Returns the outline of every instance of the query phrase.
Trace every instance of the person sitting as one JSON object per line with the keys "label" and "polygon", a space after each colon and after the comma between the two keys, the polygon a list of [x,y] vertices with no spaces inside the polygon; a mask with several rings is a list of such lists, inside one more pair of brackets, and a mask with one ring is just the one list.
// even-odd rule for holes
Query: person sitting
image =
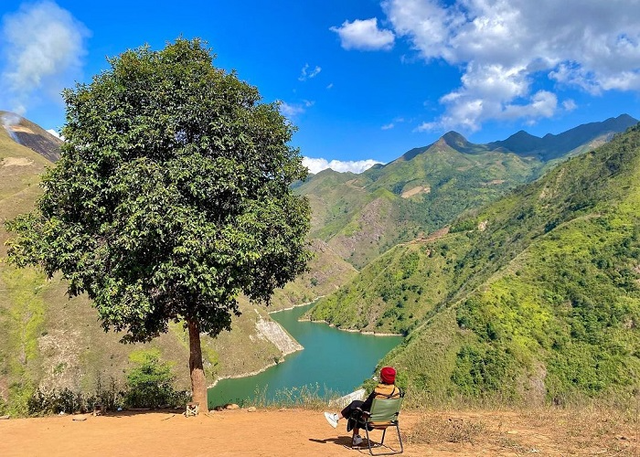
{"label": "person sitting", "polygon": [[398,398],[402,396],[402,390],[395,385],[396,371],[393,367],[386,366],[382,368],[380,372],[380,382],[370,394],[365,401],[355,400],[348,405],[339,413],[324,412],[325,418],[333,428],[337,428],[338,422],[342,419],[347,419],[347,432],[354,430],[352,446],[357,446],[361,444],[363,440],[359,433],[360,424],[359,419],[362,411],[370,412],[374,398]]}

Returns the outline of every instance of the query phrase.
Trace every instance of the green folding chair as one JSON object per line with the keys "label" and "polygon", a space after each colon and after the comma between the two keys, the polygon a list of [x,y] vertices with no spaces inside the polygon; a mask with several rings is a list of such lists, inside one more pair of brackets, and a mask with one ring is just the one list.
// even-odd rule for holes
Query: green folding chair
{"label": "green folding chair", "polygon": [[[403,451],[403,445],[401,437],[398,419],[403,397],[390,399],[380,398],[374,398],[370,412],[363,411],[361,420],[366,434],[368,448],[371,455],[388,455],[401,454]],[[384,444],[386,432],[389,427],[395,427],[399,444],[399,449],[392,448]],[[374,430],[382,430],[382,436],[380,442],[376,443],[372,441],[370,434]],[[384,448],[384,450],[389,452],[374,453],[373,448]]]}

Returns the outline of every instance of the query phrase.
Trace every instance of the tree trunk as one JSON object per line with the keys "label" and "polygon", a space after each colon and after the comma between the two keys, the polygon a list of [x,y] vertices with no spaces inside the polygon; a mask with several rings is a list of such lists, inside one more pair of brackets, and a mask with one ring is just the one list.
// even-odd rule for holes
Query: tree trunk
{"label": "tree trunk", "polygon": [[208,412],[207,391],[206,381],[203,366],[199,327],[198,322],[188,319],[190,351],[189,364],[193,401],[198,402],[200,411],[206,413]]}

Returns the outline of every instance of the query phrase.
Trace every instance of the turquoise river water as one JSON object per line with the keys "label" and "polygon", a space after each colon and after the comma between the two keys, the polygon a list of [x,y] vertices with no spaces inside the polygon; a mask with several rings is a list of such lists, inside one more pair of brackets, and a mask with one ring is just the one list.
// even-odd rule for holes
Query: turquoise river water
{"label": "turquoise river water", "polygon": [[268,401],[281,398],[284,392],[298,392],[305,387],[323,396],[328,393],[343,395],[353,391],[367,378],[371,376],[379,360],[403,340],[400,336],[377,336],[341,331],[322,323],[299,322],[298,318],[313,305],[306,305],[289,310],[271,314],[272,318],[285,328],[305,349],[289,355],[282,362],[257,375],[248,377],[222,380],[208,391],[209,407],[229,403],[240,403],[248,399],[254,399],[258,392],[260,398]]}

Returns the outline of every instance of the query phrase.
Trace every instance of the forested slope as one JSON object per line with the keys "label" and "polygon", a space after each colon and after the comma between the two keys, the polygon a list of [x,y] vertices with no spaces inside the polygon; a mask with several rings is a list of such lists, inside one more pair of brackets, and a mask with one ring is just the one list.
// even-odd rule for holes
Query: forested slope
{"label": "forested slope", "polygon": [[399,242],[405,242],[448,225],[463,212],[496,200],[517,186],[532,181],[564,159],[584,152],[606,142],[617,132],[622,132],[637,121],[626,114],[603,121],[585,124],[557,135],[549,134],[539,138],[522,131],[511,136],[507,140],[484,144],[473,144],[456,132],[449,132],[430,145],[412,149],[387,165],[377,165],[358,175],[325,170],[297,186],[296,192],[308,196],[312,209],[312,237],[323,240],[337,253],[357,268],[361,268]]}
{"label": "forested slope", "polygon": [[440,397],[458,395],[473,397],[491,395],[514,399],[546,399],[560,401],[570,395],[595,395],[632,389],[640,371],[640,341],[637,327],[640,317],[640,130],[636,127],[596,150],[571,159],[532,184],[521,187],[507,197],[454,222],[448,235],[398,246],[363,270],[362,274],[335,295],[322,300],[310,315],[344,327],[409,332],[406,342],[383,361],[397,366],[406,374],[410,388]]}

